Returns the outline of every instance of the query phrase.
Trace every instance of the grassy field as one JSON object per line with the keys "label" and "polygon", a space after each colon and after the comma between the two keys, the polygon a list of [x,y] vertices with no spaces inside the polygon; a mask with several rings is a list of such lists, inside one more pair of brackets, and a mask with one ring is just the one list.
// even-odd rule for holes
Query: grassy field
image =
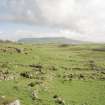
{"label": "grassy field", "polygon": [[[12,98],[20,99],[21,105],[105,105],[105,45],[103,44],[92,44],[76,45],[54,44],[43,44],[45,45],[39,44],[27,44],[5,43],[1,43],[0,46],[0,96],[11,97],[10,99],[7,98],[7,101],[11,99]],[[0,105],[3,105],[2,100],[0,100]]]}

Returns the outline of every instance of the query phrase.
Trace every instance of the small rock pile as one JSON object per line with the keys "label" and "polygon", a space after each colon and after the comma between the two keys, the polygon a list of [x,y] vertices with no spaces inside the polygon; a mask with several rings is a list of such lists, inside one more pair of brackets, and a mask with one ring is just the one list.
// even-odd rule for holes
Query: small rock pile
{"label": "small rock pile", "polygon": [[15,79],[15,75],[14,75],[7,71],[0,71],[0,80],[14,80]]}

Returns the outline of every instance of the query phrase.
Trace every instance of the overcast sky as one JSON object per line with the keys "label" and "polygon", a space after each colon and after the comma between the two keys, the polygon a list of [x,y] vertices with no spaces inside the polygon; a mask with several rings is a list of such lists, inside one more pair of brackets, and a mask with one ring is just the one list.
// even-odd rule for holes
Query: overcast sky
{"label": "overcast sky", "polygon": [[5,39],[18,40],[16,39],[27,37],[42,37],[47,36],[51,37],[56,36],[62,37],[62,36],[70,38],[79,40],[83,40],[99,42],[105,42],[105,0],[0,0],[0,38]]}

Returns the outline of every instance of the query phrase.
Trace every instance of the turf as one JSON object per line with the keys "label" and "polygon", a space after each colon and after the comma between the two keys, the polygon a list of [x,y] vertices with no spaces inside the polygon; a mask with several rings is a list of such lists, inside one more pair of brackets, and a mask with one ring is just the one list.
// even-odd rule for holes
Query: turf
{"label": "turf", "polygon": [[[72,45],[50,44],[29,44],[7,43],[0,43],[0,76],[4,76],[5,75],[11,78],[7,79],[0,79],[0,96],[13,97],[13,99],[16,98],[20,100],[21,104],[22,105],[62,105],[58,103],[57,103],[53,97],[56,95],[63,99],[65,101],[65,105],[105,105],[105,45],[103,44],[86,44]],[[34,90],[37,94],[38,98],[32,97],[32,93]],[[19,52],[16,50],[17,49],[22,50]],[[0,105],[4,105],[1,102]]]}

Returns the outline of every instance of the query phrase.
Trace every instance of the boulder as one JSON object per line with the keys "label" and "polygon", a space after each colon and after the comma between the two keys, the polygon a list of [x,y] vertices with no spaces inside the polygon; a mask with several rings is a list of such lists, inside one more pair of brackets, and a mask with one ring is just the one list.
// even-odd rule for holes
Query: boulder
{"label": "boulder", "polygon": [[16,100],[12,102],[6,105],[20,105],[20,101],[18,100]]}
{"label": "boulder", "polygon": [[20,101],[17,99],[9,97],[4,96],[0,96],[0,105],[20,105]]}

